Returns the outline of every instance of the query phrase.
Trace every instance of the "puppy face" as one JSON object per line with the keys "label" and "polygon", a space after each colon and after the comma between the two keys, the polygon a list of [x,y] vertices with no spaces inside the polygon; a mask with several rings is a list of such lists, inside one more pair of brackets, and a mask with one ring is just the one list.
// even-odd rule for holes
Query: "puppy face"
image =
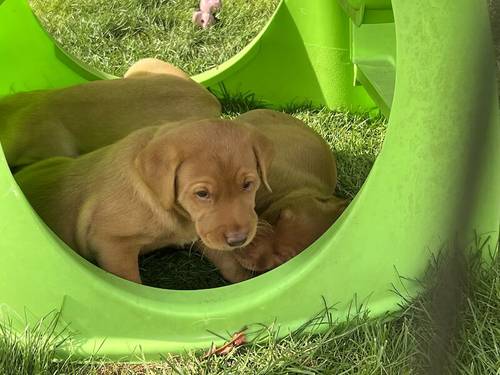
{"label": "puppy face", "polygon": [[178,202],[189,214],[195,225],[197,233],[206,246],[213,249],[228,250],[247,245],[254,237],[256,230],[257,216],[254,210],[255,202],[255,194],[261,183],[257,168],[257,164],[250,145],[242,145],[241,153],[231,160],[224,160],[224,155],[214,155],[210,156],[203,153],[187,159],[179,169],[177,176]]}
{"label": "puppy face", "polygon": [[247,125],[226,120],[205,120],[190,124],[184,125],[177,129],[158,136],[159,140],[155,141],[144,150],[138,164],[144,179],[167,209],[179,208],[187,214],[193,222],[200,238],[208,248],[220,250],[232,250],[249,244],[256,233],[257,216],[254,210],[256,192],[262,183],[268,188],[267,174],[273,154],[271,141],[259,132]]}

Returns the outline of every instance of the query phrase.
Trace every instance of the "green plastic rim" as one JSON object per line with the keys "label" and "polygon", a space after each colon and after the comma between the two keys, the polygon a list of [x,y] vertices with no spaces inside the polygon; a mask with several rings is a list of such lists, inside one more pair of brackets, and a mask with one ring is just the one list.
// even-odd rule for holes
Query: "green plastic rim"
{"label": "green plastic rim", "polygon": [[[3,157],[0,161],[0,293],[0,314],[21,329],[53,311],[60,311],[61,321],[68,324],[74,338],[62,352],[88,356],[96,353],[114,359],[122,359],[139,352],[147,358],[157,358],[161,353],[208,347],[219,340],[210,332],[234,332],[251,323],[279,323],[282,335],[298,327],[327,306],[333,306],[332,319],[346,319],[354,297],[374,315],[397,309],[404,301],[393,289],[403,286],[399,275],[414,279],[422,275],[433,250],[437,251],[453,228],[455,210],[463,196],[463,167],[472,130],[468,122],[476,89],[483,79],[494,82],[494,61],[491,43],[478,43],[478,38],[489,38],[486,3],[457,0],[440,9],[431,0],[413,1],[394,0],[392,4],[396,31],[396,79],[388,129],[382,151],[362,189],[340,220],[306,251],[277,269],[251,280],[227,287],[194,291],[163,290],[133,284],[105,272],[83,260],[51,233],[30,207],[14,180]],[[353,86],[354,71],[350,58],[350,20],[337,2],[329,0],[285,0],[280,5],[271,22],[249,47],[219,68],[196,76],[198,81],[215,89],[223,82],[229,91],[255,92],[256,96],[276,105],[306,101],[332,108],[369,109],[375,105],[362,86]],[[5,0],[0,7],[0,95],[21,91],[65,86],[106,77],[83,67],[61,52],[36,21],[25,0]],[[491,109],[482,146],[486,161],[478,178],[478,196],[471,198],[470,235],[474,229],[481,234],[497,233],[499,228],[500,136],[495,87],[484,105]],[[478,75],[474,67],[479,46],[486,59],[492,60],[485,74]],[[418,292],[417,284],[405,283],[404,287],[410,295]]]}

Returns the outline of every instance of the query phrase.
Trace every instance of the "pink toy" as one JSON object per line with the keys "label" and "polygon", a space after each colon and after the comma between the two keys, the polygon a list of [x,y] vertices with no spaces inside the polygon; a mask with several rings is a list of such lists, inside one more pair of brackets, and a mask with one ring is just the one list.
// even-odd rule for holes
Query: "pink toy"
{"label": "pink toy", "polygon": [[196,24],[203,28],[207,28],[215,23],[215,17],[212,15],[218,12],[222,7],[222,0],[200,0],[200,8],[198,11],[194,11],[193,14],[192,21]]}

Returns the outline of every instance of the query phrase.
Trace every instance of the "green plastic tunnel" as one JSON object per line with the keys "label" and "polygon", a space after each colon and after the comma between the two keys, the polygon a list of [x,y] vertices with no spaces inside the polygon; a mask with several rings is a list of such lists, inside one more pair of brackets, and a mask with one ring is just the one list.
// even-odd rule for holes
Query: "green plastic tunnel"
{"label": "green plastic tunnel", "polygon": [[[265,29],[240,53],[216,69],[197,75],[195,79],[217,91],[221,81],[230,92],[254,92],[257,97],[274,105],[308,102],[334,109],[369,110],[377,106],[390,117],[384,145],[362,189],[339,220],[307,250],[277,269],[242,283],[214,289],[190,291],[164,290],[133,284],[107,273],[82,259],[51,233],[27,202],[13,178],[2,155],[0,161],[0,319],[7,319],[18,330],[57,310],[62,324],[67,325],[73,337],[62,354],[75,353],[86,356],[97,353],[110,358],[124,358],[136,351],[151,359],[162,353],[209,346],[216,338],[213,333],[235,332],[252,323],[279,323],[281,335],[298,327],[327,306],[333,306],[332,319],[344,320],[351,309],[353,299],[364,305],[373,316],[397,309],[404,300],[393,289],[404,288],[411,295],[418,293],[417,284],[401,280],[422,277],[433,251],[438,251],[452,231],[458,206],[464,198],[464,171],[469,141],[481,128],[481,172],[475,176],[476,195],[466,198],[471,208],[466,235],[498,236],[500,197],[500,135],[497,95],[493,83],[482,104],[487,114],[484,126],[472,128],[470,119],[479,85],[494,81],[494,59],[489,34],[486,3],[467,0],[440,1],[371,0],[283,0]],[[0,94],[65,86],[96,79],[113,78],[83,66],[62,52],[38,24],[25,0],[0,0]],[[478,52],[482,57],[481,74],[476,70]]]}

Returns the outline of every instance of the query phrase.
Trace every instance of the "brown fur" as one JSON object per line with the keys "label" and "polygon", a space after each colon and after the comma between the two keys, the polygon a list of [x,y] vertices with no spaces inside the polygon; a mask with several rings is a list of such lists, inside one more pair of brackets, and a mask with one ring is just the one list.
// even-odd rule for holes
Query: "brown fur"
{"label": "brown fur", "polygon": [[253,272],[262,272],[276,267],[298,254],[321,236],[341,214],[347,205],[347,201],[334,196],[337,175],[335,158],[329,147],[321,137],[299,120],[286,114],[269,110],[254,110],[237,117],[236,121],[243,121],[266,134],[274,142],[275,154],[268,178],[272,191],[261,189],[257,192],[256,208],[261,224],[254,240],[247,246],[230,253],[222,253],[208,249],[203,250],[207,257],[217,266],[225,270],[226,278],[232,281],[240,281],[251,277]]}
{"label": "brown fur", "polygon": [[[167,246],[180,246],[196,241],[199,237],[207,247],[222,250],[233,250],[226,240],[233,232],[244,232],[246,238],[242,246],[247,245],[256,233],[257,216],[254,210],[256,193],[271,162],[272,150],[270,141],[257,130],[242,123],[236,124],[226,120],[199,120],[180,123],[176,126],[152,127],[138,130],[116,143],[75,159],[60,157],[44,160],[25,168],[14,176],[32,205],[49,226],[70,246],[86,258],[94,261],[105,270],[132,281],[140,282],[138,263],[139,254]],[[202,199],[195,194],[202,189],[211,195]],[[243,188],[247,182],[252,182],[249,189]]]}
{"label": "brown fur", "polygon": [[191,80],[185,73],[171,65],[156,59],[144,59],[133,65],[122,79],[96,81],[56,90],[48,90],[20,93],[0,100],[0,138],[8,164],[12,167],[25,165],[54,156],[77,156],[113,143],[135,130],[150,126],[157,126],[172,122],[210,118],[218,118],[220,114],[220,103],[208,90]]}

